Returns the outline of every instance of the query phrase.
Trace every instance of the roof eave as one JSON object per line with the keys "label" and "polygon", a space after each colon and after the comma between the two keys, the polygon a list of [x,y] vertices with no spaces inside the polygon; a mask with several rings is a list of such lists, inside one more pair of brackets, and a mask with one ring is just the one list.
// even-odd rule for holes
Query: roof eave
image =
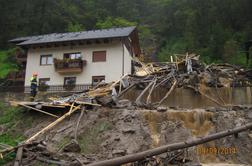
{"label": "roof eave", "polygon": [[61,43],[70,42],[83,41],[92,40],[105,39],[109,39],[122,38],[127,37],[130,35],[126,35],[122,36],[118,36],[110,37],[94,38],[79,39],[75,40],[70,40],[54,41],[45,42],[35,43],[23,43],[15,44],[18,46],[25,46],[38,45],[42,45],[56,43]]}

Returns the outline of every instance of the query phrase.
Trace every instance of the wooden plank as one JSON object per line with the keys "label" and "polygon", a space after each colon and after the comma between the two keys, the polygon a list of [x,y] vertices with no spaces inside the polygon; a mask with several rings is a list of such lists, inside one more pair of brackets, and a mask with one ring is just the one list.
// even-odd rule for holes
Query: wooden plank
{"label": "wooden plank", "polygon": [[77,104],[86,105],[98,106],[102,106],[99,104],[98,104],[86,102],[79,101],[75,101]]}
{"label": "wooden plank", "polygon": [[18,105],[23,106],[23,107],[31,109],[45,114],[48,115],[53,116],[51,117],[59,118],[59,117],[55,115],[41,110],[36,108],[32,107],[19,103],[18,104]]}
{"label": "wooden plank", "polygon": [[16,158],[14,164],[14,166],[21,166],[22,164],[23,149],[23,146],[19,147],[16,154]]}
{"label": "wooden plank", "polygon": [[29,143],[33,141],[39,136],[43,134],[55,126],[62,121],[67,117],[71,115],[71,114],[79,109],[80,109],[80,105],[74,108],[74,104],[73,102],[72,106],[68,112],[59,118],[55,121],[44,128],[35,134],[30,138],[28,139],[24,142],[25,144]]}

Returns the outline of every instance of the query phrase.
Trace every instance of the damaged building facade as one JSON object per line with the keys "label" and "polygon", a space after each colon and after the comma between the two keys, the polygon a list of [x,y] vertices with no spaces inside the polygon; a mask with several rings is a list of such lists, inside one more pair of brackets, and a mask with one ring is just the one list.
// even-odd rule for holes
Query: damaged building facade
{"label": "damaged building facade", "polygon": [[54,92],[61,91],[79,91],[87,89],[92,85],[104,80],[106,82],[110,82],[119,79],[122,75],[133,73],[132,59],[140,55],[140,50],[138,34],[136,27],[125,27],[123,28],[117,28],[98,30],[77,32],[65,33],[57,33],[37,36],[23,37],[13,39],[9,41],[19,46],[25,50],[26,60],[23,65],[25,69],[25,76],[24,80],[25,90],[28,93],[30,84],[30,78],[34,72],[38,73],[38,77],[39,85],[46,85],[46,90]]}

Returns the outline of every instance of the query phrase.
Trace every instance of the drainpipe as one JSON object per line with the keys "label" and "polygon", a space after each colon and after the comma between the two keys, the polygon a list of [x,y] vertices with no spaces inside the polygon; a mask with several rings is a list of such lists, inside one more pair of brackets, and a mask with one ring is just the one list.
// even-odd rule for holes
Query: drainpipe
{"label": "drainpipe", "polygon": [[125,52],[124,47],[123,38],[121,39],[122,51],[122,76],[124,76],[124,58],[125,54],[124,56]]}

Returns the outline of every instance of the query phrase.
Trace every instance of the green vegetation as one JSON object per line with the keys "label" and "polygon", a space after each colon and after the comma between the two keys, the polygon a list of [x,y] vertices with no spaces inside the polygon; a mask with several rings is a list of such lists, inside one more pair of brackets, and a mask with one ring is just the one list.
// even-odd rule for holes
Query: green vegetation
{"label": "green vegetation", "polygon": [[[32,125],[32,121],[33,121],[32,117],[24,117],[25,115],[22,109],[11,107],[7,107],[2,103],[0,103],[0,125],[4,130],[5,131],[1,134],[0,132],[0,143],[9,145],[14,146],[15,146],[20,142],[24,140],[25,138],[23,134],[23,129],[26,128],[30,128]],[[4,165],[6,163],[10,161],[15,157],[15,153],[10,153],[6,155],[3,160],[0,160],[0,165]]]}
{"label": "green vegetation", "polygon": [[57,147],[59,151],[66,145],[71,141],[71,138],[67,137],[63,137],[65,138],[61,139],[57,145]]}
{"label": "green vegetation", "polygon": [[[227,62],[245,65],[244,42],[251,40],[252,32],[252,14],[251,10],[252,6],[252,1],[248,0],[221,0],[221,4],[219,0],[151,0],[108,0],[104,1],[100,0],[75,0],[71,1],[65,0],[15,0],[11,1],[1,1],[0,10],[0,25],[5,25],[0,27],[0,50],[6,50],[12,46],[6,42],[13,37],[24,36],[70,31],[71,32],[94,29],[137,25],[139,29],[142,49],[144,49],[147,55],[157,54],[160,61],[168,60],[170,55],[177,53],[193,52],[201,55],[201,57],[209,63],[214,62]],[[9,64],[2,63],[0,59],[0,77],[4,77],[9,71],[13,69]],[[7,56],[3,56],[4,52],[1,52],[0,58]]]}
{"label": "green vegetation", "polygon": [[112,125],[107,121],[99,121],[94,125],[90,126],[90,128],[85,131],[84,132],[83,134],[79,136],[78,141],[80,145],[82,152],[82,153],[86,154],[89,153],[93,153],[97,151],[99,147],[102,142],[103,141],[101,137],[99,137],[100,134],[105,131],[112,129]]}
{"label": "green vegetation", "polygon": [[124,27],[131,26],[135,26],[138,24],[135,22],[130,22],[125,19],[121,18],[116,18],[108,17],[104,20],[98,20],[97,24],[96,22],[96,27],[101,29],[105,29],[113,27]]}
{"label": "green vegetation", "polygon": [[11,50],[4,51],[0,51],[0,79],[2,79],[6,77],[8,73],[13,71],[17,71],[18,68],[16,64],[15,63],[15,57],[14,59],[15,51],[17,49],[9,49]]}

